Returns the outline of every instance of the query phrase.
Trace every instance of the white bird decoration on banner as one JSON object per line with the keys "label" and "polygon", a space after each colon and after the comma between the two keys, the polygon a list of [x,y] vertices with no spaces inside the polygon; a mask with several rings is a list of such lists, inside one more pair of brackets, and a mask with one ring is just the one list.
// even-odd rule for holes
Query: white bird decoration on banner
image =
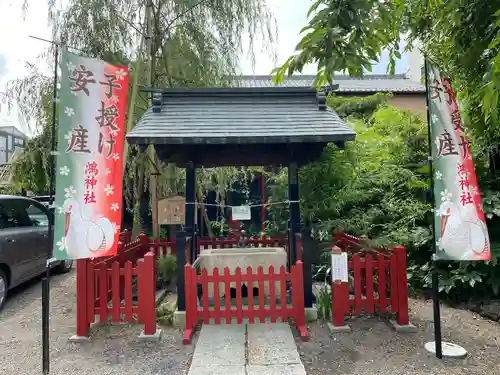
{"label": "white bird decoration on banner", "polygon": [[97,252],[104,252],[110,249],[113,245],[115,238],[115,228],[109,219],[102,217],[94,221],[84,218],[79,204],[76,200],[71,198],[66,200],[63,205],[65,218],[65,223],[64,236],[66,252],[73,258],[86,258],[95,256]]}
{"label": "white bird decoration on banner", "polygon": [[458,260],[473,259],[473,254],[480,254],[489,248],[487,229],[482,221],[478,220],[475,222],[465,220],[456,204],[449,200],[447,200],[440,205],[439,212],[441,216],[441,226],[440,231],[441,235],[439,245],[440,249],[444,251],[452,259]]}

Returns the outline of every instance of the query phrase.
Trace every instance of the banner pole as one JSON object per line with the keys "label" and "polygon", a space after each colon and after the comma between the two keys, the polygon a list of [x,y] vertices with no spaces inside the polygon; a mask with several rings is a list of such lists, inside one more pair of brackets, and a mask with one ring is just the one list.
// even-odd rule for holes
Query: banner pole
{"label": "banner pole", "polygon": [[[432,221],[432,254],[431,259],[433,263],[432,280],[433,311],[434,321],[435,354],[438,359],[442,359],[442,342],[441,323],[440,310],[439,287],[439,275],[437,266],[436,251],[436,244],[435,221],[433,216]],[[426,54],[424,57],[424,69],[425,79],[427,115],[428,137],[428,148],[429,152],[428,159],[429,172],[430,190],[429,198],[431,202],[434,214],[435,207],[434,190],[433,161],[432,152],[431,118],[429,94],[428,69],[428,60]]]}
{"label": "banner pole", "polygon": [[54,56],[52,112],[51,135],[50,169],[49,192],[49,235],[48,233],[49,246],[46,264],[46,274],[42,281],[42,371],[44,375],[49,374],[50,370],[50,286],[51,268],[53,261],[52,252],[53,248],[54,228],[54,217],[55,213],[53,209],[55,177],[56,137],[57,96],[58,69],[59,55],[60,44],[56,41],[57,28],[54,27],[53,43],[54,47]]}

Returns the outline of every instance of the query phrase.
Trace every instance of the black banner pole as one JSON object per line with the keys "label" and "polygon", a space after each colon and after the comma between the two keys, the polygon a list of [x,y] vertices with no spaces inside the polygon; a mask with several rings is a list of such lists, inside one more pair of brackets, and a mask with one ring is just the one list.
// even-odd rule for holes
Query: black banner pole
{"label": "black banner pole", "polygon": [[[433,306],[434,324],[435,352],[437,358],[442,360],[442,342],[441,323],[440,310],[439,287],[439,276],[436,257],[436,240],[434,214],[432,220],[432,260],[433,264],[432,279],[432,284]],[[428,146],[429,150],[428,163],[429,169],[430,191],[429,198],[433,208],[433,213],[435,208],[434,191],[433,161],[432,154],[431,118],[430,111],[429,85],[428,78],[428,61],[427,56],[424,56],[424,67],[426,96],[427,114],[428,134]]]}
{"label": "black banner pole", "polygon": [[49,334],[50,328],[49,323],[50,303],[49,298],[50,300],[50,286],[49,279],[47,276],[42,279],[42,366],[43,374],[45,375],[49,374],[50,370],[50,359]]}
{"label": "black banner pole", "polygon": [[54,219],[53,204],[54,196],[55,174],[56,136],[57,97],[58,68],[59,52],[59,44],[54,43],[54,67],[53,90],[52,115],[51,134],[50,170],[49,193],[49,251],[47,255],[46,274],[42,281],[42,367],[44,375],[50,374],[50,322],[49,318],[50,314],[50,284],[53,242]]}

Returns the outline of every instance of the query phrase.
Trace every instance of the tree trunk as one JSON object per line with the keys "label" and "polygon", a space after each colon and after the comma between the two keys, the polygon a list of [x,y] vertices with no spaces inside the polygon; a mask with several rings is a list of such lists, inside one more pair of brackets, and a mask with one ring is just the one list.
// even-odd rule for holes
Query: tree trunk
{"label": "tree trunk", "polygon": [[[132,234],[133,238],[136,238],[142,230],[142,226],[141,219],[140,210],[142,198],[142,195],[144,191],[144,167],[142,164],[138,169],[137,184],[134,193],[135,202],[134,207],[134,224],[132,227]],[[148,54],[151,49],[151,26],[151,15],[153,3],[151,0],[149,0],[146,6],[146,10],[144,14],[144,21],[148,25],[147,36],[148,34],[146,50]],[[151,71],[148,78],[151,79]]]}
{"label": "tree trunk", "polygon": [[144,188],[144,175],[145,175],[143,166],[139,166],[137,173],[138,173],[138,177],[134,191],[134,208],[132,236],[135,240],[142,230],[141,213],[140,215],[141,209],[141,202],[143,194]]}
{"label": "tree trunk", "polygon": [[213,239],[215,237],[214,236],[210,221],[208,217],[207,211],[205,205],[201,202],[203,202],[203,198],[201,193],[198,191],[197,193],[197,197],[198,201],[201,206],[202,215],[207,228],[209,238]]}
{"label": "tree trunk", "polygon": [[[157,34],[159,18],[154,14],[153,1],[149,0],[146,5],[149,10],[147,18],[147,33],[148,37],[147,44],[147,52],[149,55],[149,73],[147,81],[147,86],[150,87],[155,83],[154,75],[156,67],[156,53],[157,47],[155,42],[157,38]],[[148,150],[149,158],[149,162],[153,164],[151,170],[149,178],[150,178],[151,209],[152,213],[152,225],[153,239],[159,239],[160,233],[160,228],[158,218],[158,201],[157,172],[158,166],[156,153],[154,148],[151,144]],[[152,94],[150,94],[149,101],[149,105],[152,106]]]}

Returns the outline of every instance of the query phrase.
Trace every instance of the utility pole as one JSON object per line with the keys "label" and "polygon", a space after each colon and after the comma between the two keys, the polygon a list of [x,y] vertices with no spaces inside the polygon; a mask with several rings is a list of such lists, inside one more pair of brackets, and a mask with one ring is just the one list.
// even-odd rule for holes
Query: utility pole
{"label": "utility pole", "polygon": [[[151,199],[153,239],[159,239],[160,231],[158,220],[157,174],[159,174],[156,167],[156,154],[154,146],[150,145],[148,151],[150,162],[152,167],[150,173],[150,189]],[[146,7],[147,33],[147,42],[146,49],[149,56],[149,75],[147,76],[146,87],[151,87],[154,79],[155,63],[155,55],[156,49],[153,43],[154,39],[153,26],[153,0],[147,0]],[[152,106],[152,92],[149,98],[149,105]]]}

